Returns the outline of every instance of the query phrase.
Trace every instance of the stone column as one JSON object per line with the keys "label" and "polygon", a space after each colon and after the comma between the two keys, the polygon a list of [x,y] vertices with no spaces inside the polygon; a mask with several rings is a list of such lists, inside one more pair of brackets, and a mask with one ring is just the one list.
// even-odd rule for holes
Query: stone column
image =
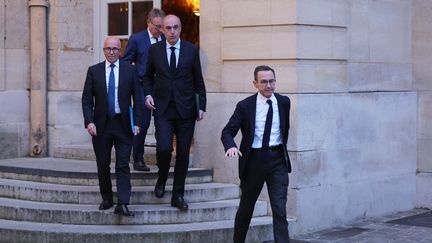
{"label": "stone column", "polygon": [[48,0],[29,0],[28,5],[30,9],[30,53],[31,63],[30,106],[30,156],[39,157],[47,156],[47,87],[47,16]]}

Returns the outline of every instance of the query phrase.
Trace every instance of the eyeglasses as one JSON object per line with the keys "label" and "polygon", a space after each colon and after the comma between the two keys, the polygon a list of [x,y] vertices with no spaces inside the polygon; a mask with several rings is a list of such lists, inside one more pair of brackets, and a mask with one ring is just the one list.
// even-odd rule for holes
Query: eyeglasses
{"label": "eyeglasses", "polygon": [[181,28],[180,27],[179,25],[176,25],[172,26],[164,26],[164,29],[167,31],[171,31],[172,30],[177,31]]}
{"label": "eyeglasses", "polygon": [[158,29],[161,29],[162,27],[162,25],[156,25],[152,22],[150,22],[152,25]]}
{"label": "eyeglasses", "polygon": [[273,85],[275,84],[276,80],[274,79],[267,80],[263,79],[258,82],[262,85],[263,85],[267,86],[268,84]]}
{"label": "eyeglasses", "polygon": [[112,53],[111,52],[115,54],[119,52],[121,50],[118,48],[113,47],[115,48],[103,48],[103,51],[108,53]]}

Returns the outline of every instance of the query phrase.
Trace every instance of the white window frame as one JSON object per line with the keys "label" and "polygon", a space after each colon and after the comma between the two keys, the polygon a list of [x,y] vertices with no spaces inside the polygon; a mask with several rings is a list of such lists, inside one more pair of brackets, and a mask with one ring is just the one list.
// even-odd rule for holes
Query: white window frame
{"label": "white window frame", "polygon": [[[105,58],[102,51],[103,43],[108,34],[108,25],[107,21],[108,11],[108,4],[113,3],[128,3],[128,9],[132,9],[132,2],[139,2],[148,1],[153,2],[153,7],[161,9],[161,0],[94,0],[94,20],[93,33],[94,59],[94,63],[102,62]],[[129,22],[128,31],[128,35],[121,35],[117,37],[124,39],[129,37],[132,33],[132,11],[128,11],[128,24]]]}

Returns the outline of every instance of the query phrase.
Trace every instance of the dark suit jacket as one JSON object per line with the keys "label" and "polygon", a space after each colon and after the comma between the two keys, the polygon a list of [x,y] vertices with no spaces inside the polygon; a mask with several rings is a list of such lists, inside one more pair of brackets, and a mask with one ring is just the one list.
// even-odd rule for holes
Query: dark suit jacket
{"label": "dark suit jacket", "polygon": [[[89,67],[88,69],[82,96],[82,104],[85,128],[90,123],[95,123],[98,135],[103,133],[108,111],[108,98],[105,71],[105,61]],[[122,61],[119,61],[119,75],[118,100],[120,108],[123,127],[132,134],[129,111],[129,106],[131,106],[131,96],[133,96],[133,100],[135,105],[139,106],[137,110],[141,111],[142,107],[141,103],[142,95],[140,92],[135,66]],[[140,112],[134,112],[134,120],[135,124],[141,124],[142,120],[142,116]]]}
{"label": "dark suit jacket", "polygon": [[177,68],[175,74],[170,74],[167,57],[166,48],[166,41],[156,43],[150,46],[146,72],[143,79],[144,96],[152,95],[156,108],[153,112],[154,116],[159,116],[163,115],[168,106],[170,100],[174,99],[178,111],[181,117],[185,119],[193,118],[197,117],[196,97],[195,94],[199,94],[199,109],[205,111],[206,107],[206,93],[205,86],[202,74],[198,47],[187,41],[181,39],[180,46],[180,50]]}
{"label": "dark suit jacket", "polygon": [[[147,28],[146,30],[132,34],[129,39],[125,52],[124,57],[121,59],[124,61],[130,63],[134,62],[137,68],[137,73],[139,78],[141,78],[145,75],[148,54],[148,50],[151,45],[149,34]],[[165,37],[161,34],[161,41],[163,42],[165,41]]]}
{"label": "dark suit jacket", "polygon": [[[243,173],[247,164],[252,147],[254,137],[257,93],[246,98],[238,103],[236,108],[228,123],[222,131],[221,139],[225,149],[225,151],[233,147],[237,147],[234,141],[234,138],[239,130],[241,130],[242,138],[240,146],[240,150],[243,156],[239,158],[239,178],[242,179]],[[291,173],[291,166],[289,157],[286,149],[286,145],[288,140],[290,100],[287,96],[284,96],[274,93],[278,103],[280,122],[280,130],[281,128],[285,158],[287,165],[288,173]]]}

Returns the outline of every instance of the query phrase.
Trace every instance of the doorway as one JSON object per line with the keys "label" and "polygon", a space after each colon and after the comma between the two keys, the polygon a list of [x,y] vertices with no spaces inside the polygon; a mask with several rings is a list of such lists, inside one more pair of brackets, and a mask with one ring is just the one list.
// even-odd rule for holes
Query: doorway
{"label": "doorway", "polygon": [[183,28],[182,29],[181,38],[189,41],[198,46],[199,46],[199,31],[200,1],[198,0],[172,1],[174,0],[162,0],[162,9],[168,14],[173,14],[178,16],[181,20]]}
{"label": "doorway", "polygon": [[121,57],[131,34],[141,31],[147,28],[147,23],[146,19],[148,13],[153,7],[162,9],[168,14],[176,14],[181,20],[183,25],[181,38],[189,41],[198,46],[199,46],[199,10],[200,0],[194,0],[176,1],[170,0],[94,0],[95,19],[94,28],[94,64],[104,60],[104,56],[101,50],[106,36],[111,35],[119,37],[121,41],[122,50]]}
{"label": "doorway", "polygon": [[161,8],[161,0],[94,0],[98,2],[95,7],[95,13],[100,13],[95,16],[96,22],[94,30],[95,43],[95,63],[104,60],[103,52],[101,50],[106,36],[116,36],[120,38],[122,50],[120,55],[122,56],[128,41],[129,36],[134,33],[141,31],[147,28],[147,14],[153,7],[157,8]]}

